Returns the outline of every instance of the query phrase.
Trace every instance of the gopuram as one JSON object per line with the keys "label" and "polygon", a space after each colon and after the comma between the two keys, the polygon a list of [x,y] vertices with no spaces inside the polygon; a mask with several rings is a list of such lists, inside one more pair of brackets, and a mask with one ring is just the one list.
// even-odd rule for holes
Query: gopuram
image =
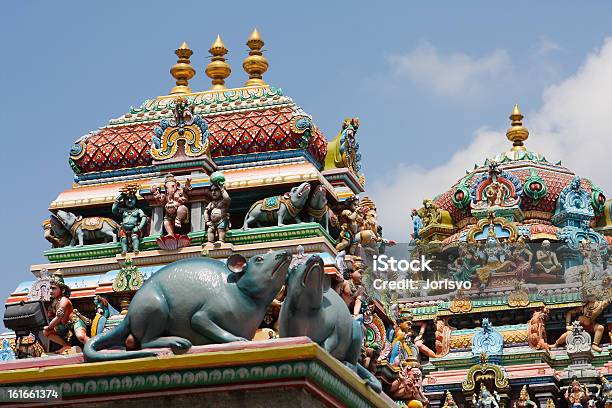
{"label": "gopuram", "polygon": [[[360,145],[368,145],[368,135],[357,135],[361,123],[357,117],[340,120],[336,135],[329,141],[304,110],[263,78],[269,67],[258,30],[252,31],[243,65],[247,80],[241,88],[226,88],[232,70],[224,56],[229,52],[218,35],[208,52],[211,58],[204,71],[213,83],[208,91],[194,91],[189,84],[196,74],[193,52],[185,42],[175,51],[179,61],[169,70],[176,83],[167,94],[150,99],[104,126],[76,140],[68,151],[75,182],[52,201],[40,232],[49,243],[45,263],[31,266],[32,275],[8,295],[3,321],[9,331],[0,335],[0,402],[10,402],[7,388],[29,391],[58,390],[58,399],[27,400],[28,406],[240,407],[612,407],[612,365],[610,333],[612,329],[612,203],[593,182],[525,147],[529,134],[517,105],[510,114],[509,150],[475,165],[443,194],[423,199],[422,208],[405,208],[414,225],[411,242],[406,248],[383,236],[375,203],[366,195]],[[414,260],[427,259],[432,270],[377,272],[373,261],[387,252]],[[418,284],[405,290],[377,289],[375,281],[410,280]]]}
{"label": "gopuram", "polygon": [[[53,388],[61,391],[61,400],[38,401],[41,406],[229,406],[388,407],[396,404],[386,393],[400,370],[389,370],[382,381],[377,378],[378,347],[389,321],[380,302],[367,297],[361,281],[366,262],[388,245],[377,222],[375,204],[365,196],[357,118],[339,119],[335,137],[328,141],[309,114],[263,78],[268,66],[259,32],[255,29],[248,39],[243,68],[246,73],[243,87],[228,89],[225,83],[232,70],[224,56],[229,52],[218,35],[209,51],[211,58],[204,70],[212,83],[210,89],[196,92],[189,85],[196,72],[192,49],[184,42],[175,52],[179,61],[169,70],[176,83],[167,94],[150,99],[99,129],[77,139],[69,149],[68,162],[75,174],[72,186],[49,204],[49,218],[42,221],[41,237],[49,241],[45,264],[31,266],[32,277],[23,281],[7,298],[4,322],[9,331],[1,336],[0,386],[44,390]],[[365,368],[362,355],[369,355]],[[11,402],[3,393],[1,402]]]}
{"label": "gopuram", "polygon": [[424,394],[432,407],[469,406],[486,407],[612,407],[610,379],[612,375],[610,336],[612,332],[612,234],[611,204],[594,180],[587,179],[527,148],[528,130],[523,124],[524,117],[515,104],[506,135],[511,144],[508,150],[477,164],[447,190],[435,197],[424,199],[422,208],[411,210],[414,227],[411,256],[416,259],[422,256],[432,260],[432,270],[414,278],[421,281],[452,281],[456,288],[430,285],[395,293],[393,297],[420,330],[418,347]]}

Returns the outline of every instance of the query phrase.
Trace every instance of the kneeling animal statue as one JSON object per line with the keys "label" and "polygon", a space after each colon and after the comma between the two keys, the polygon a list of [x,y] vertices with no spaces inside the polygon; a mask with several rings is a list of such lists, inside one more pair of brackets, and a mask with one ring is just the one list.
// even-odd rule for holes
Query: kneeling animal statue
{"label": "kneeling animal statue", "polygon": [[279,337],[286,337],[307,336],[317,343],[333,356],[357,373],[361,378],[365,380],[374,391],[381,392],[382,386],[378,379],[369,371],[358,363],[363,341],[362,323],[352,317],[345,303],[338,293],[325,284],[323,259],[316,255],[312,255],[304,262],[293,267],[289,274],[287,285],[287,296],[282,306],[279,318]]}
{"label": "kneeling animal statue", "polygon": [[231,255],[226,263],[208,258],[193,258],[175,262],[164,267],[148,279],[135,295],[130,305],[128,313],[122,322],[110,330],[93,338],[85,345],[84,356],[87,361],[104,361],[156,356],[154,351],[131,351],[107,353],[99,351],[106,348],[140,344],[141,348],[171,348],[175,352],[186,351],[190,346],[251,340],[263,320],[268,306],[278,293],[285,282],[291,257],[288,251],[274,251],[251,257],[248,262],[240,255]]}

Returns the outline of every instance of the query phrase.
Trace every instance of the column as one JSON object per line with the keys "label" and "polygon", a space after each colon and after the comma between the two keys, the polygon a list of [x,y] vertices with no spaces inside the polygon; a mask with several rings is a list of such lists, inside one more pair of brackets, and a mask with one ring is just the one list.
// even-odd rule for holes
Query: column
{"label": "column", "polygon": [[197,231],[202,231],[202,202],[192,202],[191,205],[190,215],[191,229],[192,232]]}
{"label": "column", "polygon": [[161,235],[163,231],[163,207],[159,206],[157,207],[153,207],[150,236],[154,236],[157,235]]}

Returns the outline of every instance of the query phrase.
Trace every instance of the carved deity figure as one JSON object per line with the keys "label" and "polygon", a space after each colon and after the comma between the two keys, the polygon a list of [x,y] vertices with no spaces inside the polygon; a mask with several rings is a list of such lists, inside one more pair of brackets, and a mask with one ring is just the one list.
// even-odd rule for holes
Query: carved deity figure
{"label": "carved deity figure", "polygon": [[419,241],[421,238],[419,234],[419,232],[422,228],[423,226],[423,222],[417,211],[417,209],[412,209],[411,214],[411,216],[413,224],[413,233],[411,234],[412,238],[416,241]]}
{"label": "carved deity figure", "polygon": [[592,349],[597,352],[601,352],[600,343],[606,328],[601,324],[596,321],[603,312],[612,302],[612,297],[608,296],[602,299],[598,299],[591,297],[588,298],[584,305],[570,310],[566,314],[566,332],[559,337],[555,344],[556,348],[566,343],[567,336],[573,331],[572,318],[579,314],[577,320],[584,330],[593,334]]}
{"label": "carved deity figure", "polygon": [[612,408],[612,385],[606,377],[602,375],[601,378],[602,385],[598,393],[598,398],[599,402],[603,404],[604,408]]}
{"label": "carved deity figure", "polygon": [[419,369],[411,366],[404,361],[401,365],[400,370],[398,374],[398,378],[391,383],[390,392],[391,396],[396,399],[409,400],[416,400],[421,402],[424,406],[428,405],[429,401],[425,395],[422,388],[422,376]]}
{"label": "carved deity figure", "polygon": [[356,251],[356,236],[360,229],[363,219],[361,215],[358,211],[358,202],[356,197],[352,196],[345,201],[345,206],[338,217],[338,222],[340,226],[340,233],[338,238],[338,242],[336,246],[336,251],[341,251],[346,250],[349,255],[354,255]]}
{"label": "carved deity figure", "polygon": [[499,397],[495,390],[493,395],[484,384],[481,384],[481,388],[478,397],[473,393],[472,402],[476,408],[499,408]]}
{"label": "carved deity figure", "polygon": [[50,289],[52,301],[48,310],[49,324],[43,328],[43,333],[49,340],[62,346],[58,353],[59,355],[71,348],[70,343],[73,333],[82,344],[89,340],[87,333],[87,324],[89,320],[80,314],[77,309],[74,309],[72,303],[69,298],[70,294],[70,289],[64,282],[62,274],[54,274],[51,280],[51,284]]}
{"label": "carved deity figure", "polygon": [[139,251],[140,240],[144,233],[144,228],[147,221],[147,217],[143,210],[136,207],[137,202],[136,193],[138,190],[138,185],[130,184],[125,187],[116,198],[112,206],[112,213],[122,218],[118,235],[120,239],[122,250],[122,254],[125,255],[131,247],[137,255]]}
{"label": "carved deity figure", "polygon": [[511,252],[509,256],[510,266],[511,264],[510,270],[514,271],[519,279],[523,281],[527,278],[529,273],[531,269],[531,263],[533,256],[532,252],[526,246],[524,238],[520,237],[512,246]]}
{"label": "carved deity figure", "polygon": [[446,392],[444,406],[443,404],[442,408],[458,408],[458,406],[454,400],[454,399],[450,391],[447,390]]}
{"label": "carved deity figure", "polygon": [[486,190],[486,196],[488,207],[499,206],[502,204],[503,195],[504,191],[500,182],[494,181]]}
{"label": "carved deity figure", "polygon": [[157,202],[164,205],[164,226],[168,236],[175,236],[175,228],[180,228],[185,224],[189,222],[189,210],[186,204],[189,199],[189,193],[191,189],[191,180],[187,178],[183,187],[172,174],[168,174],[165,178],[164,184],[165,192],[161,192],[160,186],[152,186],[153,196]]}
{"label": "carved deity figure", "polygon": [[537,408],[538,406],[536,403],[531,400],[530,399],[529,394],[527,389],[527,385],[524,385],[521,390],[520,393],[518,401],[514,402],[513,407],[514,408]]}
{"label": "carved deity figure", "polygon": [[423,207],[418,211],[418,215],[421,217],[423,223],[423,227],[430,226],[428,225],[440,223],[441,221],[442,214],[439,207],[430,199],[424,199],[423,202]]}
{"label": "carved deity figure", "polygon": [[449,321],[450,317],[437,317],[435,320],[435,325],[436,329],[435,336],[435,343],[436,353],[438,357],[446,356],[450,351],[450,343],[451,333],[456,328],[449,326]]}
{"label": "carved deity figure", "polygon": [[365,293],[365,289],[362,283],[362,275],[365,270],[365,266],[360,257],[351,256],[349,257],[344,258],[348,261],[346,275],[340,287],[340,295],[347,305],[353,316],[356,316],[360,314],[362,302],[362,297]]}
{"label": "carved deity figure", "polygon": [[471,282],[474,272],[479,268],[478,262],[477,264],[478,259],[465,243],[460,243],[458,250],[458,257],[448,267],[452,277],[455,281],[460,281]]}
{"label": "carved deity figure", "polygon": [[555,252],[551,250],[551,245],[549,240],[544,240],[540,249],[536,251],[536,257],[535,270],[540,273],[551,274],[555,274],[561,270],[561,265],[558,261]]}
{"label": "carved deity figure", "polygon": [[578,380],[574,379],[571,384],[566,391],[565,398],[568,402],[568,407],[575,408],[583,408],[583,403],[589,401],[589,393],[587,388],[581,384]]}
{"label": "carved deity figure", "polygon": [[210,176],[212,200],[205,208],[204,215],[205,226],[208,234],[208,242],[225,242],[225,236],[227,231],[230,227],[229,211],[231,199],[225,187],[225,178],[223,174],[219,172],[215,172]]}
{"label": "carved deity figure", "polygon": [[412,315],[409,313],[398,318],[394,325],[394,335],[391,344],[391,351],[389,357],[389,362],[391,365],[398,366],[405,361],[417,361],[418,357],[415,352],[418,349],[410,347],[414,345],[412,339],[413,333],[411,328],[412,326]]}
{"label": "carved deity figure", "polygon": [[561,269],[561,265],[557,259],[557,254],[554,253],[550,247],[550,241],[546,239],[542,243],[542,247],[536,251],[536,257],[535,270],[542,273],[551,274],[558,273]]}
{"label": "carved deity figure", "polygon": [[499,243],[495,236],[492,228],[490,228],[488,237],[484,246],[485,247],[478,250],[477,254],[484,264],[484,266],[478,268],[476,272],[482,288],[484,288],[488,282],[492,274],[501,271],[509,269],[512,265],[508,259],[509,252],[507,248]]}
{"label": "carved deity figure", "polygon": [[551,348],[547,342],[547,334],[545,324],[549,317],[549,309],[543,306],[541,309],[534,311],[532,317],[528,323],[528,344],[533,349],[540,350],[542,349],[547,351]]}

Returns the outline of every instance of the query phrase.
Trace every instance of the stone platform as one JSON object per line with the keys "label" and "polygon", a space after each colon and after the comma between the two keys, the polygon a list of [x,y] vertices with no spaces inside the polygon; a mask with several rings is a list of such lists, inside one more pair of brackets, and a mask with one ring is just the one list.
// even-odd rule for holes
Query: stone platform
{"label": "stone platform", "polygon": [[306,337],[231,343],[220,345],[194,346],[184,355],[175,355],[168,349],[158,349],[158,357],[95,363],[85,363],[81,354],[9,361],[0,364],[0,386],[59,387],[62,391],[62,400],[15,405],[20,406],[113,407],[121,406],[140,407],[266,407],[395,407],[395,403],[384,394],[376,394],[355,374]]}

